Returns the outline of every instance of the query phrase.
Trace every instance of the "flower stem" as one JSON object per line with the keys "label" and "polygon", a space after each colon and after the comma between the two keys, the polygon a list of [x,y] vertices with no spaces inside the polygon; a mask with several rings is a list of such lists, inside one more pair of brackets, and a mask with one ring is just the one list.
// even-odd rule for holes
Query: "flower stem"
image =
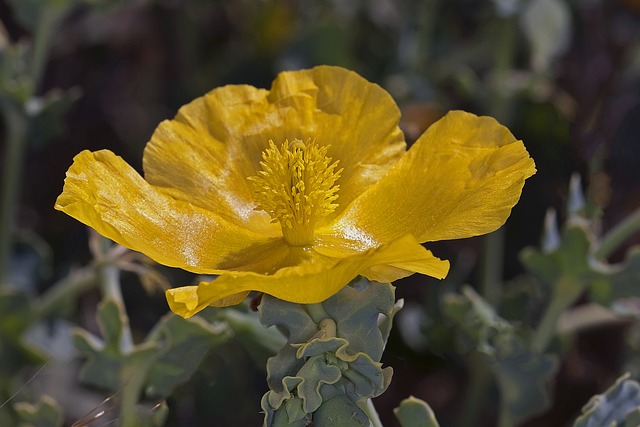
{"label": "flower stem", "polygon": [[[514,17],[502,17],[497,24],[499,27],[497,32],[500,36],[495,51],[491,90],[491,103],[489,107],[489,114],[504,124],[509,121],[508,113],[508,107],[511,97],[509,89],[505,87],[505,83],[508,79],[508,75],[513,65],[515,54],[514,44],[516,28]],[[504,228],[501,228],[485,236],[483,244],[483,255],[481,273],[481,288],[483,297],[491,304],[495,306],[500,300],[502,292],[502,282],[504,255],[504,241],[505,237]]]}
{"label": "flower stem", "polygon": [[565,301],[555,298],[554,298],[547,308],[531,342],[531,349],[536,352],[541,353],[545,351],[555,332],[558,318],[561,314],[568,306]]}
{"label": "flower stem", "polygon": [[490,304],[494,306],[498,304],[500,300],[502,292],[503,259],[504,257],[504,228],[500,228],[484,237],[481,270],[481,292],[483,296]]}
{"label": "flower stem", "polygon": [[599,246],[595,253],[595,257],[599,259],[605,259],[619,248],[622,243],[629,237],[640,230],[640,208],[628,216],[607,233],[603,237]]}
{"label": "flower stem", "polygon": [[371,423],[371,427],[383,427],[383,425],[372,401],[372,399],[368,399],[364,402],[359,402],[358,405],[368,417]]}
{"label": "flower stem", "polygon": [[321,303],[314,304],[306,304],[305,307],[306,310],[311,319],[316,323],[321,323],[319,322],[328,317],[328,315],[325,310]]}
{"label": "flower stem", "polygon": [[0,107],[4,118],[6,133],[6,149],[3,168],[2,186],[0,208],[0,285],[9,279],[9,262],[12,250],[13,235],[13,225],[17,196],[20,185],[20,177],[26,149],[26,138],[28,129],[26,117],[18,110],[18,106],[10,102],[3,102]]}
{"label": "flower stem", "polygon": [[33,37],[33,54],[31,59],[30,74],[33,84],[32,90],[34,94],[41,80],[54,36],[60,23],[66,14],[69,6],[60,6],[53,3],[42,8],[39,19],[38,24]]}
{"label": "flower stem", "polygon": [[546,349],[553,338],[556,331],[557,322],[561,314],[574,303],[582,291],[582,286],[573,280],[566,279],[562,279],[555,284],[555,289],[551,301],[548,306],[531,341],[531,348],[533,352],[543,353]]}
{"label": "flower stem", "polygon": [[96,271],[93,267],[88,267],[74,272],[67,276],[63,279],[56,283],[50,288],[39,298],[37,312],[38,318],[43,318],[48,316],[66,301],[93,287],[98,282],[98,276]]}
{"label": "flower stem", "polygon": [[516,39],[517,24],[512,16],[508,16],[500,19],[496,33],[499,37],[495,51],[493,73],[492,89],[490,111],[490,115],[502,123],[509,122],[508,111],[508,106],[512,96],[505,84],[509,77],[509,73],[513,66],[516,51],[514,42]]}
{"label": "flower stem", "polygon": [[[130,354],[134,347],[131,330],[129,326],[129,321],[124,304],[119,279],[120,272],[118,268],[114,266],[100,266],[98,269],[98,276],[103,297],[103,301],[109,299],[116,302],[119,308],[122,325],[119,347],[120,347],[120,352],[124,355]],[[137,412],[137,403],[143,386],[146,373],[136,370],[130,372],[126,369],[120,372],[120,378],[122,397],[119,413],[119,422],[122,427],[134,427],[139,425],[139,418]]]}
{"label": "flower stem", "polygon": [[55,6],[45,6],[40,12],[40,19],[34,32],[31,61],[28,76],[31,80],[31,84],[23,99],[13,99],[5,100],[0,106],[0,111],[3,115],[6,132],[6,150],[4,158],[0,206],[0,285],[8,279],[9,271],[9,262],[12,250],[12,227],[20,182],[20,177],[27,145],[29,120],[22,104],[34,95],[41,80],[53,37],[58,26],[68,9],[65,7]]}
{"label": "flower stem", "polygon": [[479,419],[482,419],[481,411],[486,407],[487,399],[490,395],[487,391],[491,384],[491,372],[488,368],[485,361],[477,354],[471,353],[468,359],[469,373],[469,383],[464,398],[464,406],[461,412],[459,422],[456,424],[460,427],[476,427]]}
{"label": "flower stem", "polygon": [[114,266],[100,266],[98,272],[98,276],[103,297],[103,300],[110,299],[116,302],[119,308],[121,318],[123,326],[120,341],[120,351],[125,354],[130,352],[134,348],[132,334],[129,326],[129,322],[124,303],[120,286],[120,279],[119,281],[120,272],[118,268]]}

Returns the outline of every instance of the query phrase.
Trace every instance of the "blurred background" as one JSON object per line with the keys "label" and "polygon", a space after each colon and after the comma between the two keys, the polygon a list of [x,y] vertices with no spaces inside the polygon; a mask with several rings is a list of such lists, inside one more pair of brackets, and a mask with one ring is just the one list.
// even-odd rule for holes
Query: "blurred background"
{"label": "blurred background", "polygon": [[[267,88],[279,71],[329,64],[350,68],[389,91],[402,110],[402,128],[409,144],[449,109],[460,109],[497,118],[522,140],[536,162],[538,173],[529,181],[503,232],[492,238],[479,238],[429,245],[436,255],[453,261],[451,276],[443,283],[418,275],[396,283],[398,296],[406,299],[408,309],[395,328],[382,362],[396,370],[391,388],[375,402],[386,426],[397,425],[390,411],[408,394],[429,402],[443,426],[456,425],[470,383],[468,360],[455,349],[452,334],[435,320],[442,294],[470,282],[495,304],[524,273],[518,255],[522,247],[539,245],[546,209],[557,208],[559,221],[564,221],[571,174],[580,175],[589,205],[602,232],[608,230],[640,206],[640,0],[316,0],[134,0],[128,1],[0,0],[0,92],[3,119],[0,143],[3,209],[1,266],[4,282],[36,298],[92,259],[85,226],[52,208],[72,159],[80,150],[109,148],[141,172],[142,150],[159,122],[173,117],[180,106],[218,86],[237,82]],[[206,354],[196,374],[168,397],[168,426],[259,425],[259,399],[266,390],[263,359],[253,357],[244,343],[231,339]],[[555,396],[549,410],[523,422],[526,426],[564,425],[573,420],[589,397],[611,385],[628,359],[627,324],[614,323],[576,333],[563,354],[556,380],[549,385]],[[80,384],[75,378],[81,357],[63,350],[74,361],[66,379],[54,378],[53,363],[36,374],[38,356],[17,352],[9,372],[2,370],[0,404],[29,379],[34,380],[19,398],[36,398],[44,389],[63,406],[74,406],[63,398],[91,393],[104,397],[112,393]],[[154,266],[163,277],[143,288],[138,274],[122,272],[123,294],[134,340],[145,336],[168,310],[161,287],[192,283],[193,277],[183,272]],[[95,318],[100,291],[88,287],[65,302],[64,308],[47,312],[50,338],[55,318],[100,334]],[[495,425],[495,408],[489,403],[468,409],[478,416],[470,425]],[[639,240],[637,235],[609,257],[612,262],[623,260],[624,248]],[[502,289],[482,288],[487,279],[507,283]],[[65,426],[82,417],[67,410]],[[73,344],[57,339],[49,342],[64,347]],[[101,404],[97,397],[88,406]]]}

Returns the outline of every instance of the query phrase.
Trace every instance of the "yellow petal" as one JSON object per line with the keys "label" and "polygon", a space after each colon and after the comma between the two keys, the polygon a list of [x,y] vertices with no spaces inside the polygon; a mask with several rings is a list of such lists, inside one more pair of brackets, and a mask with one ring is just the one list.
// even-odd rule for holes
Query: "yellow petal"
{"label": "yellow petal", "polygon": [[313,69],[280,73],[273,83],[271,91],[245,86],[227,86],[216,89],[184,106],[173,120],[161,123],[145,149],[143,163],[146,180],[174,198],[187,201],[205,209],[213,209],[224,218],[255,231],[266,233],[278,229],[264,212],[254,210],[248,178],[256,174],[263,151],[272,139],[277,145],[286,140],[315,138],[320,145],[331,145],[328,154],[344,170],[338,183],[341,187],[336,214],[360,193],[383,176],[405,151],[403,136],[398,127],[399,111],[389,94],[377,85],[370,83],[355,73],[339,67],[321,66]]}
{"label": "yellow petal", "polygon": [[226,221],[214,213],[172,198],[160,192],[148,183],[121,158],[109,151],[104,150],[96,152],[83,151],[74,158],[74,162],[68,171],[63,191],[56,201],[55,207],[94,229],[104,236],[126,247],[143,253],[162,264],[204,274],[217,274],[220,268],[241,268],[249,262],[255,262],[256,254],[278,252],[279,240],[255,234]]}
{"label": "yellow petal", "polygon": [[261,119],[263,110],[267,107],[266,98],[268,91],[248,86],[231,86],[216,89],[182,107],[173,120],[165,120],[158,126],[144,150],[143,165],[145,179],[161,191],[177,199],[185,201],[205,209],[212,209],[228,221],[260,233],[278,234],[280,229],[279,225],[270,223],[271,219],[266,212],[255,210],[247,177],[254,175],[263,148],[272,137],[269,132],[255,140],[243,137],[249,134],[247,127],[256,125]]}
{"label": "yellow petal", "polygon": [[421,242],[463,238],[484,234],[499,228],[506,220],[512,208],[519,200],[525,179],[535,174],[535,166],[521,141],[516,140],[506,127],[489,117],[480,117],[462,111],[452,111],[429,128],[385,177],[354,201],[330,227],[336,235],[355,236],[372,246],[411,232]]}
{"label": "yellow petal", "polygon": [[189,317],[210,305],[225,305],[220,300],[239,293],[253,290],[263,292],[286,301],[306,304],[320,302],[332,296],[359,274],[370,272],[375,279],[382,276],[371,269],[377,266],[397,266],[401,269],[409,268],[419,272],[441,278],[445,276],[449,268],[449,263],[438,259],[422,246],[410,235],[405,235],[383,246],[330,263],[306,264],[282,269],[272,275],[262,275],[250,272],[228,272],[210,282],[202,282],[197,286],[191,286],[168,290],[166,294],[171,310],[184,317]]}

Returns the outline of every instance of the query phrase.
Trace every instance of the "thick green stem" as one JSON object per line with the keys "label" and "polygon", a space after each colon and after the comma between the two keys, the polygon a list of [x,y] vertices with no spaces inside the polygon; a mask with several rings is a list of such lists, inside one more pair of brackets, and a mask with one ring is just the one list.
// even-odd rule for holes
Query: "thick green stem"
{"label": "thick green stem", "polygon": [[544,352],[555,334],[557,322],[559,317],[562,313],[569,305],[566,301],[557,298],[552,300],[544,314],[541,321],[531,342],[531,349],[536,352],[540,353]]}
{"label": "thick green stem", "polygon": [[67,300],[72,299],[96,285],[98,281],[98,276],[96,271],[92,266],[72,273],[56,283],[43,294],[39,299],[37,307],[38,318],[43,318],[49,316],[62,305]]}
{"label": "thick green stem", "polygon": [[508,81],[510,71],[513,67],[516,52],[515,47],[515,43],[517,31],[517,23],[513,17],[500,18],[499,27],[497,33],[499,37],[495,51],[491,99],[491,103],[489,107],[489,114],[504,124],[509,123],[508,107],[511,99],[511,95],[504,82]]}
{"label": "thick green stem", "polygon": [[318,324],[324,319],[328,317],[328,315],[324,309],[321,303],[317,303],[315,304],[308,304],[304,305],[305,309],[313,321]]}
{"label": "thick green stem", "polygon": [[[122,329],[119,346],[121,354],[130,355],[134,349],[134,344],[120,284],[120,271],[116,266],[100,263],[110,249],[112,244],[108,239],[101,238],[98,250],[102,253],[96,254],[98,275],[103,301],[108,299],[117,303],[122,324]],[[120,372],[120,378],[122,397],[119,414],[119,425],[126,427],[135,427],[139,425],[140,421],[137,409],[137,403],[143,387],[147,372],[138,368],[131,370],[124,370]]]}
{"label": "thick green stem", "polygon": [[624,241],[637,232],[640,231],[640,209],[638,209],[627,217],[602,237],[600,244],[595,254],[596,258],[605,259],[621,246]]}
{"label": "thick green stem", "polygon": [[118,268],[114,266],[101,266],[98,271],[98,276],[100,283],[100,287],[102,292],[103,300],[110,299],[114,301],[118,304],[120,310],[120,314],[123,324],[123,329],[120,342],[120,351],[125,354],[130,352],[134,348],[132,334],[129,326],[129,322],[124,303],[120,286],[120,279],[119,281],[120,272]]}
{"label": "thick green stem", "polygon": [[68,6],[48,5],[41,10],[37,27],[33,36],[33,51],[32,60],[30,68],[30,74],[33,84],[33,92],[35,93],[41,80],[46,64],[53,39],[60,23],[68,11]]}
{"label": "thick green stem", "polygon": [[368,416],[371,423],[371,427],[383,427],[383,425],[372,401],[372,399],[368,399],[364,402],[357,403],[361,410]]}
{"label": "thick green stem", "polygon": [[469,374],[470,376],[467,391],[464,397],[464,406],[460,414],[460,418],[458,424],[459,427],[474,427],[478,425],[478,420],[483,418],[481,412],[486,406],[487,400],[490,395],[488,390],[492,383],[492,375],[486,363],[479,354],[471,354],[468,360]]}
{"label": "thick green stem", "polygon": [[503,269],[504,247],[504,229],[500,228],[494,232],[484,237],[481,268],[481,292],[483,296],[490,304],[494,306],[498,304],[501,298],[502,290]]}
{"label": "thick green stem", "polygon": [[417,45],[413,61],[409,64],[416,73],[427,75],[431,66],[431,52],[432,42],[435,24],[438,18],[439,6],[439,0],[425,0],[416,3],[417,7],[416,14],[418,18],[416,23],[417,29],[417,34],[416,41]]}
{"label": "thick green stem", "polygon": [[[1,111],[4,119],[6,131],[6,150],[4,159],[0,206],[0,284],[4,283],[8,277],[13,238],[13,223],[18,193],[20,186],[20,177],[27,147],[28,126],[29,122],[25,108],[18,99],[4,101],[1,106]],[[54,6],[45,7],[41,10],[38,25],[34,32],[32,48],[32,55],[29,72],[31,83],[25,100],[30,99],[35,93],[40,83],[48,56],[53,37],[61,20],[67,12],[67,7]]]}
{"label": "thick green stem", "polygon": [[0,285],[8,280],[9,270],[9,262],[12,250],[13,235],[13,224],[18,192],[20,185],[20,179],[26,148],[26,140],[28,129],[27,118],[18,110],[18,106],[10,102],[5,102],[1,104],[6,130],[6,149],[3,166],[2,185],[0,208]]}
{"label": "thick green stem", "polygon": [[[122,325],[122,331],[119,346],[122,354],[130,354],[134,348],[134,345],[120,286],[120,282],[119,277],[120,273],[118,268],[114,266],[102,266],[98,268],[98,274],[103,300],[109,299],[116,302],[119,308]],[[139,425],[139,417],[137,411],[137,404],[143,386],[146,373],[136,370],[129,372],[127,370],[120,372],[120,377],[122,398],[119,413],[119,422],[122,427],[135,427]]]}
{"label": "thick green stem", "polygon": [[557,322],[561,314],[574,303],[582,291],[582,287],[573,280],[563,279],[556,283],[554,292],[552,298],[532,339],[531,344],[531,350],[535,352],[542,353],[546,350],[548,346],[555,334],[557,326]]}
{"label": "thick green stem", "polygon": [[[492,81],[491,102],[489,109],[489,114],[504,124],[508,123],[509,119],[507,112],[511,96],[504,83],[508,78],[509,73],[512,68],[515,55],[515,48],[514,41],[517,28],[513,17],[500,18],[498,32],[500,37],[496,43]],[[504,242],[505,236],[504,229],[500,228],[484,237],[481,273],[481,291],[484,298],[490,303],[495,306],[500,300],[502,292],[502,284],[504,253]]]}

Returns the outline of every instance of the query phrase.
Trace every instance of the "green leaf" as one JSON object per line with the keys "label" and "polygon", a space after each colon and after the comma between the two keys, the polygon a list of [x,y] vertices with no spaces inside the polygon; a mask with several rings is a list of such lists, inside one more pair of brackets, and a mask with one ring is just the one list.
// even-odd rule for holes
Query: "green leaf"
{"label": "green leaf", "polygon": [[161,336],[157,349],[156,361],[150,368],[147,381],[146,391],[149,396],[164,398],[168,397],[176,386],[187,381],[196,370],[204,357],[213,346],[225,342],[230,336],[229,329],[221,325],[217,327],[210,324],[200,317],[194,317],[187,319],[168,313],[155,327],[149,336]]}
{"label": "green leaf", "polygon": [[626,415],[624,423],[622,426],[625,427],[636,427],[640,426],[640,407],[639,407],[630,412]]}
{"label": "green leaf", "polygon": [[[267,327],[276,326],[288,337],[287,344],[281,348],[277,355],[269,359],[267,365],[267,378],[270,390],[261,401],[266,414],[265,426],[279,425],[284,410],[288,413],[288,422],[297,422],[303,418],[309,418],[329,401],[337,398],[350,400],[352,406],[363,400],[382,394],[391,381],[392,368],[383,368],[379,361],[388,336],[391,320],[402,304],[394,304],[394,291],[391,285],[360,281],[344,288],[337,294],[322,303],[309,305],[291,304],[265,295],[259,308],[261,322]],[[302,401],[303,413],[291,413],[287,408],[289,400]],[[336,400],[329,406],[346,407],[342,400]],[[333,419],[342,414],[332,414]]]}
{"label": "green leaf", "polygon": [[585,286],[590,282],[598,278],[601,272],[592,261],[593,238],[586,222],[573,222],[568,224],[562,234],[560,245],[554,250],[548,252],[526,247],[520,254],[520,259],[526,269],[543,283],[552,289],[554,285],[560,281],[562,277],[571,277],[576,282],[584,283]]}
{"label": "green leaf", "polygon": [[550,406],[551,402],[548,389],[549,381],[553,379],[558,368],[558,359],[556,355],[530,352],[521,340],[512,335],[506,335],[497,339],[505,341],[497,345],[498,351],[496,362],[492,367],[500,391],[502,419],[514,420],[513,425],[543,411]]}
{"label": "green leaf", "polygon": [[[592,296],[596,296],[596,290],[601,289],[598,294],[601,298],[596,301],[605,304],[617,299],[631,296],[640,297],[640,286],[637,285],[640,281],[640,246],[635,246],[629,249],[624,260],[621,264],[610,266],[602,266],[602,277],[600,282],[594,282],[590,289]],[[603,284],[609,285],[607,290],[602,290]]]}
{"label": "green leaf", "polygon": [[32,305],[29,297],[26,293],[8,289],[0,289],[0,378],[6,378],[12,375],[22,367],[30,363],[43,363],[42,359],[38,354],[24,346],[22,339],[22,335],[32,323]]}
{"label": "green leaf", "polygon": [[626,374],[621,377],[607,390],[602,394],[592,397],[589,401],[582,409],[582,414],[575,422],[573,427],[598,427],[605,426],[609,427],[638,425],[633,423],[639,419],[640,401],[640,383],[629,379],[629,374]]}
{"label": "green leaf", "polygon": [[277,353],[285,344],[287,340],[278,329],[274,327],[266,328],[261,324],[256,312],[252,311],[244,311],[235,307],[216,310],[212,310],[216,315],[212,317],[214,322],[224,322],[233,332],[233,338],[246,348],[248,353],[258,366],[265,366],[267,359]]}
{"label": "green leaf", "polygon": [[30,43],[25,42],[14,44],[10,44],[0,49],[0,94],[5,100],[12,99],[19,105],[23,105],[33,91],[33,82],[29,75],[30,71],[29,66],[33,54]]}
{"label": "green leaf", "polygon": [[43,396],[38,403],[35,404],[24,402],[15,403],[14,407],[20,421],[17,427],[61,427],[63,423],[63,417],[62,410],[58,404],[49,396]]}
{"label": "green leaf", "polygon": [[[597,260],[593,256],[595,249],[594,237],[588,228],[589,224],[584,221],[574,220],[568,223],[562,235],[560,244],[553,251],[543,251],[532,248],[525,248],[520,254],[520,259],[524,266],[540,283],[553,292],[562,292],[568,295],[578,295],[585,290],[589,291],[591,298],[599,303],[606,305],[619,298],[632,296],[640,297],[640,287],[636,286],[640,278],[640,246],[631,247],[622,263],[610,265]],[[560,283],[576,287],[576,289],[557,289]]]}
{"label": "green leaf", "polygon": [[398,407],[393,410],[394,414],[400,423],[401,427],[439,427],[439,425],[432,410],[427,403],[412,396],[403,400]]}
{"label": "green leaf", "polygon": [[508,425],[515,425],[533,415],[541,412],[549,406],[550,402],[547,384],[557,371],[558,363],[556,356],[532,352],[517,334],[515,328],[510,323],[498,316],[490,305],[470,287],[464,287],[462,295],[451,295],[445,298],[443,310],[446,317],[453,321],[458,331],[464,350],[479,352],[487,356],[487,365],[494,373],[500,392],[501,399],[500,403],[501,419],[512,420]]}
{"label": "green leaf", "polygon": [[314,415],[313,422],[313,426],[324,427],[336,426],[347,427],[369,427],[370,423],[369,419],[365,413],[352,401],[342,396],[337,396],[323,402]]}
{"label": "green leaf", "polygon": [[41,97],[33,97],[29,99],[25,105],[26,112],[32,120],[29,130],[29,140],[36,146],[41,146],[50,141],[64,131],[64,122],[63,118],[74,104],[80,97],[81,93],[78,88],[72,88],[66,91],[55,89],[50,91]]}
{"label": "green leaf", "polygon": [[131,348],[123,348],[122,342],[125,318],[118,302],[107,298],[98,308],[98,322],[103,338],[96,337],[84,330],[77,331],[74,336],[74,342],[77,349],[87,355],[88,359],[81,371],[81,379],[86,383],[115,392],[134,377],[143,375],[147,394],[156,398],[164,398],[170,395],[174,387],[188,380],[212,346],[226,341],[230,337],[228,327],[221,325],[217,327],[198,317],[184,319],[169,312],[155,327],[144,342]]}
{"label": "green leaf", "polygon": [[121,349],[124,322],[126,321],[119,303],[111,299],[105,299],[98,308],[97,320],[103,339],[99,338],[82,329],[74,332],[74,344],[78,351],[86,354],[88,359],[82,368],[80,375],[81,381],[94,386],[114,392],[120,389],[122,385],[130,380],[129,376],[133,373],[137,373],[142,369],[148,369],[155,361],[158,355],[159,343],[148,343],[125,350]]}

